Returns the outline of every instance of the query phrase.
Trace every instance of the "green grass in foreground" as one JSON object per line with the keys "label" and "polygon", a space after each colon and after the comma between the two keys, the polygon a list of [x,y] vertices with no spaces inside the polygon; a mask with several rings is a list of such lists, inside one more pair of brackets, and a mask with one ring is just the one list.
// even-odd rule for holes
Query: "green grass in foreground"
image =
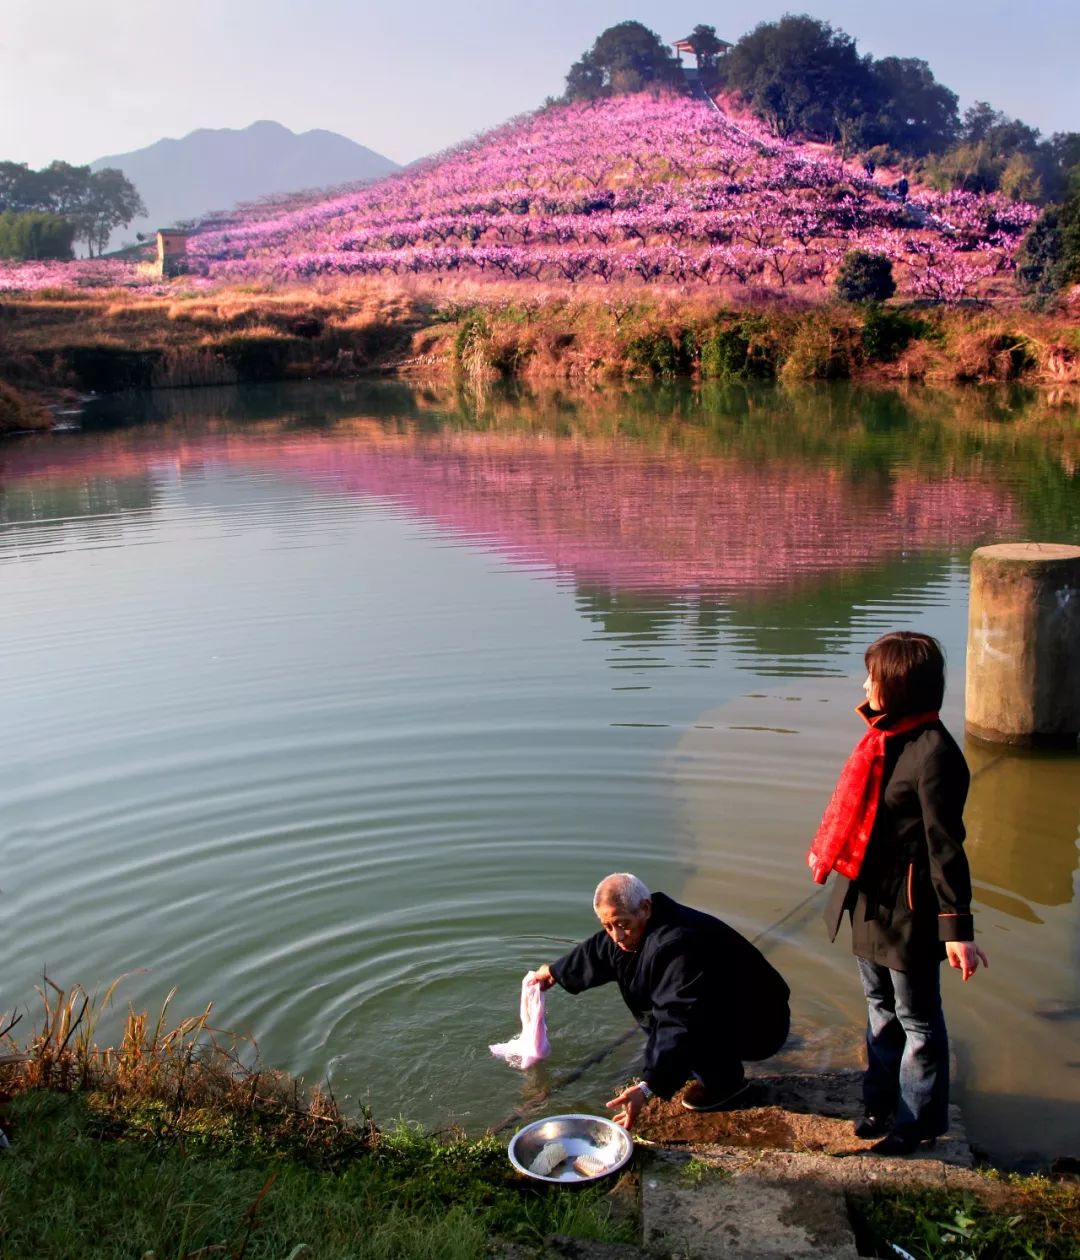
{"label": "green grass in foreground", "polygon": [[336,1173],[320,1171],[288,1157],[237,1147],[218,1148],[156,1138],[135,1126],[118,1135],[113,1116],[96,1110],[93,1096],[35,1091],[14,1098],[7,1109],[14,1128],[11,1153],[0,1157],[0,1254],[6,1260],[128,1260],[165,1260],[217,1256],[248,1260],[333,1260],[337,1257],[452,1260],[480,1257],[492,1236],[534,1242],[553,1232],[612,1241],[627,1240],[626,1227],[610,1222],[603,1189],[553,1192],[522,1183],[508,1163],[503,1142],[442,1140],[402,1128],[380,1137],[373,1148]]}
{"label": "green grass in foreground", "polygon": [[896,1257],[889,1244],[894,1243],[919,1260],[1078,1260],[1080,1256],[1080,1186],[1056,1183],[1039,1177],[1011,1177],[999,1181],[1005,1206],[991,1209],[970,1193],[906,1188],[885,1189],[868,1198],[852,1202],[852,1217],[863,1243],[862,1253],[884,1257]]}

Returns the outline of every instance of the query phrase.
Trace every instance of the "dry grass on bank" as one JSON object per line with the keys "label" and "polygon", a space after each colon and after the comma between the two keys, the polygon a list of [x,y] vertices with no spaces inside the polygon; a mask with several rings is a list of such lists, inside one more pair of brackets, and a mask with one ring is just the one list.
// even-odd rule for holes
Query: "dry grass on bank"
{"label": "dry grass on bank", "polygon": [[[284,288],[253,286],[146,297],[131,293],[25,295],[0,303],[0,378],[23,390],[52,386],[98,390],[236,383],[247,380],[417,372],[457,374],[477,380],[499,376],[588,381],[657,376],[762,374],[787,381],[846,378],[889,380],[994,382],[1022,380],[1059,386],[1080,381],[1080,322],[1071,314],[1039,314],[1013,306],[946,308],[894,306],[865,310],[827,301],[825,295],[601,284],[566,286],[488,282],[369,279]],[[749,367],[731,359],[731,337],[748,345]]]}
{"label": "dry grass on bank", "polygon": [[97,1097],[113,1122],[177,1139],[212,1143],[218,1137],[258,1147],[270,1145],[317,1165],[352,1157],[370,1147],[376,1133],[367,1116],[348,1121],[332,1098],[318,1087],[307,1090],[301,1080],[262,1066],[255,1042],[212,1027],[210,1008],[174,1023],[170,1015],[175,989],[165,999],[156,1017],[129,1008],[116,1045],[98,1045],[98,1033],[122,980],[100,992],[88,993],[79,985],[64,989],[46,977],[39,993],[38,1025],[24,1046],[16,1043],[13,1036],[22,1016],[0,1017],[0,1094],[9,1098],[33,1091],[77,1092]]}
{"label": "dry grass on bank", "polygon": [[33,397],[0,379],[0,435],[16,432],[48,428],[52,422],[51,417],[45,408]]}

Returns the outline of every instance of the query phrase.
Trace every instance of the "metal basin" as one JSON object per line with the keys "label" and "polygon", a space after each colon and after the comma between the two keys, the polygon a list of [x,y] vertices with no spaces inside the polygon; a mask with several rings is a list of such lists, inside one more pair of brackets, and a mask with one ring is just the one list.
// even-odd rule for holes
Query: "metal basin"
{"label": "metal basin", "polygon": [[[520,1130],[510,1142],[508,1152],[511,1163],[524,1175],[539,1181],[577,1184],[595,1181],[620,1169],[627,1163],[633,1152],[633,1142],[626,1130],[606,1118],[579,1114],[553,1116],[533,1123]],[[530,1166],[548,1142],[560,1141],[567,1151],[567,1159],[546,1176],[531,1172]],[[591,1175],[579,1172],[572,1165],[579,1156],[587,1156],[603,1162],[604,1169]]]}

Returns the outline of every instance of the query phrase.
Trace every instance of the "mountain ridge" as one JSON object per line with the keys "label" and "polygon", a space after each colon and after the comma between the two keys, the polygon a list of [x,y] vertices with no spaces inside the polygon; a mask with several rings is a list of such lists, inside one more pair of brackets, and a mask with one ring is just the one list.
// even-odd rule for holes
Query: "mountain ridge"
{"label": "mountain ridge", "polygon": [[273,120],[261,119],[243,128],[199,128],[181,137],[165,137],[138,150],[103,156],[89,163],[93,170],[116,166],[136,186],[149,212],[113,234],[110,247],[132,240],[137,234],[269,196],[311,189],[363,183],[401,170],[400,165],[362,144],[327,129],[317,128],[298,133]]}

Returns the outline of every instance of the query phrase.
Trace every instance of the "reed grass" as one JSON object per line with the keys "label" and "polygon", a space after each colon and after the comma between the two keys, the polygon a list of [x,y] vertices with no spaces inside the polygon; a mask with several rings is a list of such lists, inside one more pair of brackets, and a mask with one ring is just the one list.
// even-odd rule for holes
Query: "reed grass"
{"label": "reed grass", "polygon": [[212,1007],[174,1022],[170,1015],[175,989],[169,992],[155,1016],[128,1008],[117,1044],[99,1045],[99,1028],[125,976],[91,994],[77,984],[65,990],[46,976],[39,989],[39,1022],[23,1048],[13,1040],[13,1021],[2,1040],[8,1062],[0,1061],[0,1088],[10,1096],[38,1090],[89,1093],[104,1099],[113,1122],[121,1128],[211,1146],[218,1137],[232,1145],[287,1150],[296,1157],[326,1167],[368,1150],[376,1136],[369,1117],[345,1118],[331,1095],[318,1087],[306,1088],[302,1080],[263,1066],[254,1040],[219,1030],[210,1023]]}

